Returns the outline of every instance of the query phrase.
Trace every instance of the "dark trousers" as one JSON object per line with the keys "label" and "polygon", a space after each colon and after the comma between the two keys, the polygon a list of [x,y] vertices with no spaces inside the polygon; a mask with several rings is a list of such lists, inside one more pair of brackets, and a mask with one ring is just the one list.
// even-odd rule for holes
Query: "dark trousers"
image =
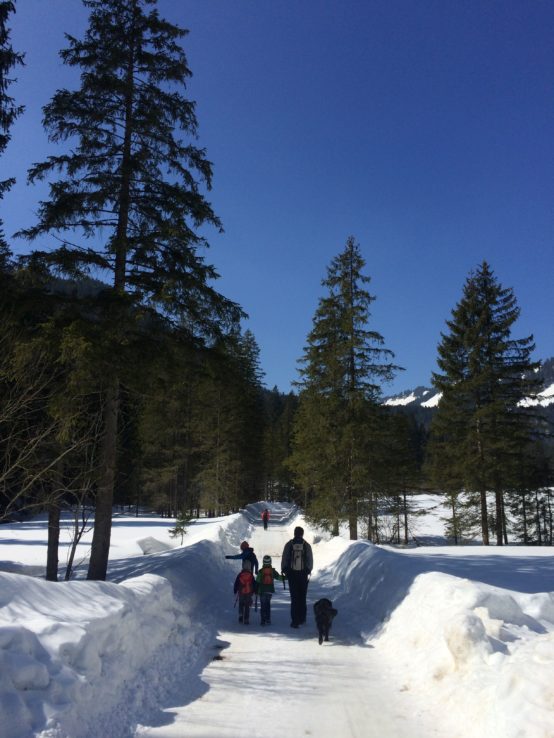
{"label": "dark trousers", "polygon": [[264,593],[260,593],[259,597],[260,599],[260,604],[261,624],[270,623],[271,621],[271,601],[272,593],[268,592]]}
{"label": "dark trousers", "polygon": [[249,623],[249,618],[250,608],[252,604],[252,595],[249,594],[245,595],[240,594],[239,597],[239,622]]}
{"label": "dark trousers", "polygon": [[268,521],[267,519],[263,519],[263,522],[264,530],[267,530],[268,528]]}
{"label": "dark trousers", "polygon": [[298,625],[306,622],[307,606],[306,602],[308,583],[308,574],[305,572],[289,571],[288,578],[291,601],[291,621],[293,625]]}

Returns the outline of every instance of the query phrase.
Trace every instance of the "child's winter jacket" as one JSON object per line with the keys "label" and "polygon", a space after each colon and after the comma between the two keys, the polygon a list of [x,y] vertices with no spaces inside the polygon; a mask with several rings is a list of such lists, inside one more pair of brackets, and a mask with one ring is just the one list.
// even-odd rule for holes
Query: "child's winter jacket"
{"label": "child's winter jacket", "polygon": [[234,585],[234,593],[237,593],[241,596],[253,595],[257,590],[256,580],[251,572],[243,569],[236,577]]}
{"label": "child's winter jacket", "polygon": [[282,581],[286,578],[281,575],[272,567],[268,566],[264,566],[259,571],[256,578],[257,590],[260,595],[267,593],[275,593],[274,582],[275,579]]}
{"label": "child's winter jacket", "polygon": [[256,574],[258,573],[259,565],[258,560],[252,548],[249,548],[235,555],[226,555],[225,558],[235,560],[247,560],[251,562],[252,566],[252,571]]}

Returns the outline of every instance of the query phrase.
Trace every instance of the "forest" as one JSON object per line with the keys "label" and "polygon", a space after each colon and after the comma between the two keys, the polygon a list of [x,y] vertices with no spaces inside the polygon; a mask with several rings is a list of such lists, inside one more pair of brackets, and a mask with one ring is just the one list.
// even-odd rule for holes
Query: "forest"
{"label": "forest", "polygon": [[[401,369],[372,320],[370,278],[356,237],[348,236],[329,265],[321,264],[322,292],[302,354],[294,393],[265,388],[259,348],[253,332],[243,329],[244,309],[216,290],[217,270],[205,260],[206,231],[223,227],[207,198],[213,171],[205,151],[196,145],[197,120],[194,103],[185,94],[190,71],[183,46],[186,31],[161,18],[154,0],[82,0],[91,13],[83,39],[69,37],[61,59],[81,72],[78,88],[56,90],[44,110],[44,126],[52,148],[29,170],[29,183],[46,181],[50,190],[32,222],[21,233],[30,250],[15,256],[11,237],[0,230],[0,521],[49,511],[48,579],[57,580],[60,515],[69,509],[75,517],[75,536],[95,519],[88,579],[105,579],[108,564],[112,510],[149,508],[176,520],[176,531],[194,516],[227,514],[257,500],[286,500],[300,504],[309,519],[335,533],[347,524],[351,540],[362,536],[374,542],[408,543],[414,495],[430,491],[443,494],[451,511],[446,531],[454,544],[480,537],[483,543],[553,545],[554,461],[551,420],[527,401],[543,389],[532,336],[512,335],[520,310],[513,290],[500,284],[491,265],[483,261],[467,276],[438,343],[434,388],[443,395],[429,425],[416,415],[383,406],[383,386]],[[0,0],[0,158],[9,142],[13,122],[25,113],[10,89],[26,51],[11,48],[9,23],[17,4]],[[10,178],[0,181],[0,200],[13,184]]]}

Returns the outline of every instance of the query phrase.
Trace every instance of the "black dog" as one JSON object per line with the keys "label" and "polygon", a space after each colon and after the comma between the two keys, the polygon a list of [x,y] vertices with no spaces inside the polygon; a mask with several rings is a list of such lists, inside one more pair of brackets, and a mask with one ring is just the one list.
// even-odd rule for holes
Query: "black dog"
{"label": "black dog", "polygon": [[316,624],[318,629],[319,637],[319,644],[322,644],[323,640],[328,641],[329,639],[329,633],[334,617],[339,613],[336,609],[332,607],[332,602],[326,598],[322,598],[313,605]]}

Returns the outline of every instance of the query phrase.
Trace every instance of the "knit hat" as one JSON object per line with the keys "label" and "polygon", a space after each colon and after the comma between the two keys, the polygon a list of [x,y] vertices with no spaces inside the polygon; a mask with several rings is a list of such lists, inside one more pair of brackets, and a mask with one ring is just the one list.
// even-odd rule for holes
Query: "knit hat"
{"label": "knit hat", "polygon": [[263,565],[266,566],[271,566],[272,562],[271,556],[267,555],[266,554],[263,558]]}
{"label": "knit hat", "polygon": [[251,571],[252,567],[252,565],[251,561],[247,560],[243,560],[242,565],[242,569],[247,571]]}

